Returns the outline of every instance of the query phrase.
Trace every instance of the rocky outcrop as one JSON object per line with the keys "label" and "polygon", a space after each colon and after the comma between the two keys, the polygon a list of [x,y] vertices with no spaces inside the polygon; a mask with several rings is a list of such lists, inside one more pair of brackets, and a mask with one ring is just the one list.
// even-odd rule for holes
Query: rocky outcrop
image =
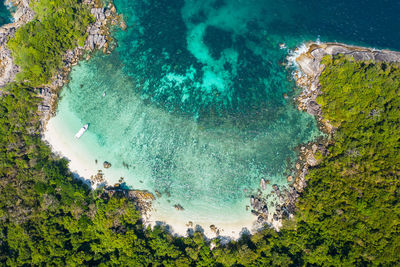
{"label": "rocky outcrop", "polygon": [[29,0],[15,0],[10,3],[16,7],[16,12],[12,14],[14,22],[9,24],[3,25],[0,29],[0,96],[1,94],[1,88],[10,82],[12,82],[19,71],[19,67],[14,64],[11,54],[11,51],[7,48],[7,44],[10,38],[14,37],[16,30],[23,25],[30,21],[34,18],[34,13],[29,7]]}
{"label": "rocky outcrop", "polygon": [[[260,193],[256,196],[251,196],[250,201],[252,212],[257,218],[257,222],[261,224],[266,224],[278,225],[275,229],[279,229],[279,224],[274,224],[274,222],[279,222],[285,218],[290,218],[295,212],[297,199],[307,185],[306,180],[306,176],[310,167],[317,166],[320,162],[322,157],[327,155],[328,151],[327,147],[331,141],[331,137],[335,130],[328,120],[324,119],[322,115],[322,111],[316,100],[319,94],[321,94],[320,87],[319,78],[325,67],[321,62],[322,58],[327,55],[333,55],[342,54],[351,56],[356,60],[366,60],[392,62],[400,62],[400,53],[391,51],[383,51],[334,43],[327,43],[323,44],[309,43],[306,52],[298,56],[296,60],[299,70],[295,75],[297,85],[303,89],[297,100],[299,110],[305,111],[317,118],[320,128],[327,134],[328,138],[318,140],[318,141],[299,147],[299,157],[297,162],[293,171],[295,175],[288,175],[288,182],[294,182],[287,187],[272,185],[272,193],[274,201],[269,201],[268,194],[266,197]],[[270,215],[267,210],[263,210],[268,203],[271,209],[276,208]]]}
{"label": "rocky outcrop", "polygon": [[124,182],[120,184],[116,184],[113,186],[105,186],[103,193],[99,196],[103,198],[120,197],[124,197],[135,202],[136,207],[145,220],[149,215],[150,210],[151,212],[152,203],[155,199],[153,194],[145,190],[136,190],[128,188]]}
{"label": "rocky outcrop", "polygon": [[112,40],[109,30],[110,25],[117,25],[121,19],[117,14],[115,8],[111,3],[106,7],[99,7],[96,0],[85,0],[83,3],[89,6],[91,13],[96,19],[94,23],[87,28],[88,36],[83,47],[77,47],[72,50],[68,50],[64,56],[63,62],[63,66],[53,78],[51,83],[48,87],[51,93],[44,96],[38,95],[43,98],[43,100],[39,107],[39,112],[41,112],[41,121],[42,129],[44,129],[50,117],[55,114],[57,104],[58,94],[61,88],[68,83],[68,76],[73,66],[77,65],[86,52],[87,55],[86,60],[91,56],[87,54],[102,48],[104,53],[110,53],[109,49],[113,49]]}
{"label": "rocky outcrop", "polygon": [[[72,50],[68,50],[65,55],[63,61],[64,65],[53,78],[51,83],[45,87],[36,89],[39,97],[44,99],[39,105],[38,110],[41,116],[41,124],[43,129],[50,116],[55,112],[59,89],[68,82],[68,76],[72,66],[76,65],[82,57],[85,51],[93,51],[96,49],[106,49],[109,47],[108,43],[112,41],[109,35],[108,24],[117,24],[120,18],[116,14],[116,9],[111,3],[105,8],[98,7],[96,0],[86,0],[83,2],[91,8],[91,12],[96,19],[95,23],[88,28],[88,37],[84,47],[77,47]],[[29,7],[30,0],[12,0],[12,5],[17,7],[16,12],[12,14],[14,22],[0,27],[0,96],[2,93],[1,88],[14,80],[16,75],[19,71],[19,67],[14,64],[11,52],[7,47],[8,41],[14,36],[17,29],[28,22],[34,19],[35,14]]]}
{"label": "rocky outcrop", "polygon": [[334,55],[341,54],[351,56],[356,60],[365,61],[370,61],[400,62],[400,52],[382,50],[378,50],[336,43],[324,43],[320,44],[314,43],[309,43],[307,46],[307,51],[296,58],[296,62],[299,67],[299,72],[295,75],[297,84],[303,89],[297,100],[298,102],[298,108],[316,116],[324,128],[325,132],[331,133],[334,128],[330,125],[328,121],[324,120],[321,115],[321,110],[316,101],[317,96],[321,93],[320,90],[319,78],[324,69],[324,65],[321,62],[322,58],[327,55]]}
{"label": "rocky outcrop", "polygon": [[309,167],[318,165],[319,161],[316,156],[317,151],[322,156],[326,156],[328,152],[327,148],[332,136],[336,129],[330,123],[327,119],[323,118],[321,109],[316,100],[321,93],[319,79],[325,67],[321,62],[326,55],[336,55],[341,54],[353,57],[356,60],[362,61],[391,62],[400,62],[400,52],[384,50],[379,50],[336,43],[308,43],[306,52],[301,54],[295,59],[299,69],[295,76],[297,85],[303,89],[297,100],[299,110],[303,110],[316,117],[320,127],[328,136],[325,140],[321,140],[316,143],[311,143],[301,148],[295,182],[293,186],[298,192],[302,192],[306,186],[306,182],[305,178]]}
{"label": "rocky outcrop", "polygon": [[181,206],[183,205],[177,204],[176,205],[175,203],[174,208],[179,211],[183,211],[185,209]]}
{"label": "rocky outcrop", "polygon": [[104,27],[107,22],[105,13],[104,8],[92,8],[91,11],[92,15],[96,18],[96,22],[89,28],[88,33],[89,33],[88,37],[86,41],[85,48],[89,50],[93,50],[96,48],[100,49],[103,48],[107,41],[106,39],[108,34],[107,30],[104,30],[103,25]]}
{"label": "rocky outcrop", "polygon": [[256,229],[262,229],[263,225],[268,225],[278,230],[281,224],[282,219],[286,218],[290,218],[295,211],[295,207],[296,201],[299,195],[296,189],[292,186],[280,186],[275,183],[272,187],[272,191],[268,194],[266,194],[259,190],[257,194],[250,196],[250,202],[251,212],[257,219],[254,225]]}
{"label": "rocky outcrop", "polygon": [[109,25],[116,25],[120,24],[122,27],[126,27],[121,17],[117,15],[115,7],[110,3],[106,8],[95,5],[91,5],[91,14],[95,17],[96,21],[89,27],[88,32],[88,37],[85,43],[84,49],[91,51],[95,49],[102,49],[106,53],[108,48],[114,49],[114,45],[112,45],[112,39],[110,36]]}
{"label": "rocky outcrop", "polygon": [[106,161],[104,161],[103,166],[103,167],[107,169],[111,167],[111,163],[110,163]]}

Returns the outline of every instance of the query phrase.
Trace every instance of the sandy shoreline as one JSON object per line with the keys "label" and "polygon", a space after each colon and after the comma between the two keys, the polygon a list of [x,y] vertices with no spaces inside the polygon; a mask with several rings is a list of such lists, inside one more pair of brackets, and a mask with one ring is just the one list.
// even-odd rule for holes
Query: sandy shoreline
{"label": "sandy shoreline", "polygon": [[55,121],[50,119],[47,124],[46,129],[43,134],[43,138],[49,145],[54,153],[69,160],[69,169],[80,177],[85,179],[88,182],[90,182],[90,178],[98,172],[99,166],[96,166],[95,162],[90,160],[85,150],[81,150],[79,151],[75,148],[67,144],[67,143],[55,124]]}
{"label": "sandy shoreline", "polygon": [[[91,177],[97,174],[98,170],[102,170],[105,175],[106,180],[106,184],[111,185],[117,183],[120,175],[116,174],[121,170],[111,168],[106,170],[102,165],[102,161],[96,164],[94,158],[89,152],[79,145],[80,140],[76,140],[76,145],[71,145],[71,140],[67,141],[64,135],[67,131],[71,137],[73,132],[60,128],[58,122],[50,119],[43,134],[43,138],[51,147],[53,152],[60,156],[64,157],[69,160],[69,167],[72,172],[96,189],[98,184],[91,182]],[[190,225],[189,220],[179,218],[183,216],[171,216],[170,213],[178,212],[172,206],[170,211],[159,211],[159,209],[165,209],[165,206],[154,204],[154,208],[150,212],[148,217],[143,219],[147,225],[166,224],[172,233],[183,236],[187,235],[189,229],[195,230],[197,224],[208,238],[212,238],[217,237],[216,230],[213,231],[209,225],[214,225],[219,231],[219,235],[235,239],[240,238],[240,232],[245,228],[252,233],[257,230],[254,216],[249,216],[242,221],[232,222],[228,220],[214,221],[197,221],[194,219]],[[87,140],[91,136],[85,136]]]}
{"label": "sandy shoreline", "polygon": [[[129,173],[124,169],[113,166],[109,169],[103,168],[103,160],[100,155],[94,155],[97,153],[106,153],[101,151],[90,151],[89,148],[97,146],[95,137],[91,134],[90,129],[79,139],[75,139],[74,136],[81,126],[80,120],[68,111],[69,116],[62,121],[55,117],[53,117],[49,120],[43,133],[43,140],[47,142],[54,153],[69,160],[69,168],[74,174],[95,188],[99,185],[90,179],[101,170],[104,175],[106,185],[112,185],[116,184],[121,176],[129,178]],[[164,199],[154,201],[152,210],[148,213],[148,217],[142,216],[146,225],[166,224],[172,233],[183,236],[187,235],[189,229],[195,230],[198,224],[208,239],[217,237],[216,231],[219,230],[219,235],[235,239],[239,238],[243,228],[252,233],[257,230],[257,225],[255,225],[255,217],[251,214],[239,221],[231,222],[230,219],[213,221],[201,220],[193,218],[193,214],[185,219],[185,211],[178,211],[170,204],[162,203],[158,203]],[[150,190],[143,184],[141,188],[137,188],[138,183],[135,183],[135,189],[143,190],[145,189]],[[209,225],[215,225],[216,229],[212,230]],[[192,226],[188,223],[192,217]]]}
{"label": "sandy shoreline", "polygon": [[[94,150],[93,148],[98,147],[96,137],[90,133],[90,128],[80,140],[72,138],[75,134],[85,122],[81,122],[72,112],[68,111],[68,116],[62,122],[56,117],[51,118],[48,122],[43,134],[43,138],[52,148],[53,152],[68,159],[70,170],[95,188],[99,185],[91,179],[101,170],[104,175],[106,185],[113,185],[118,182],[120,177],[128,177],[132,176],[128,171],[114,166],[109,169],[103,168],[103,161],[108,160],[100,157],[107,155],[106,151]],[[192,215],[185,218],[181,212],[177,211],[170,205],[165,204],[161,205],[154,201],[153,208],[144,219],[146,225],[166,224],[172,233],[183,236],[187,235],[189,229],[196,230],[196,225],[201,229],[208,238],[213,238],[219,235],[234,239],[239,238],[242,231],[249,233],[253,233],[264,226],[256,222],[258,218],[251,214],[233,222],[229,219],[213,220],[197,220]],[[267,224],[278,230],[281,227],[283,214],[278,212],[278,218],[275,217],[276,212],[268,215]],[[293,206],[296,200],[297,196],[296,192],[291,192],[292,197],[284,196],[282,207],[293,210]],[[310,46],[302,45],[300,50],[291,56],[294,62],[308,52]],[[300,184],[304,187],[305,181],[299,182],[298,179],[304,180],[307,164],[303,165],[298,175],[296,184]],[[135,189],[142,190],[149,190],[150,187],[134,182],[133,185]],[[135,179],[127,179],[131,182]],[[299,186],[295,187],[299,192]],[[244,207],[250,203],[245,203]]]}
{"label": "sandy shoreline", "polygon": [[[61,103],[59,108],[63,109],[64,118],[54,117],[50,118],[43,134],[43,138],[57,155],[65,158],[69,160],[69,166],[70,170],[94,188],[99,185],[90,179],[101,170],[104,175],[106,185],[113,185],[117,183],[120,177],[124,177],[135,190],[151,190],[151,186],[135,182],[135,173],[130,173],[116,162],[112,162],[112,167],[108,169],[104,168],[103,162],[109,159],[105,157],[109,156],[105,150],[97,144],[96,136],[88,129],[80,139],[73,137],[84,123],[68,109],[66,103]],[[199,218],[193,210],[189,211],[179,211],[174,208],[173,203],[168,203],[164,196],[153,201],[152,209],[143,216],[144,224],[153,226],[157,224],[163,224],[168,225],[171,233],[183,236],[187,235],[188,229],[195,230],[198,224],[197,229],[201,230],[207,238],[213,238],[218,236],[217,232],[219,229],[219,236],[234,239],[238,239],[241,232],[253,233],[263,227],[263,224],[257,223],[257,217],[245,210],[246,205],[250,205],[250,199],[245,199],[232,210],[227,213],[236,213],[233,217],[228,214],[220,214],[218,209],[211,210],[210,219],[204,218]],[[274,220],[271,213],[267,223],[277,229],[281,227],[281,220]]]}

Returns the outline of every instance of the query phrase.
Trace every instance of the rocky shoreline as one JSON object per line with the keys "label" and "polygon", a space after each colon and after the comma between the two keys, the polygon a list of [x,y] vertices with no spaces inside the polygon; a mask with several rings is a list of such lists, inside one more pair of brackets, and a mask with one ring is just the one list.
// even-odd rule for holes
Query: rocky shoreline
{"label": "rocky shoreline", "polygon": [[[95,19],[94,23],[88,27],[87,32],[88,35],[84,47],[77,47],[72,50],[68,50],[64,56],[63,65],[52,79],[51,83],[43,86],[36,89],[39,97],[44,98],[38,109],[41,118],[42,130],[50,116],[54,115],[58,97],[58,93],[64,84],[68,83],[68,76],[71,70],[72,66],[77,65],[80,59],[81,60],[85,54],[87,61],[90,57],[90,53],[102,49],[104,53],[109,53],[115,46],[109,30],[112,25],[119,25],[122,27],[126,27],[121,17],[117,13],[115,7],[111,1],[107,7],[102,7],[100,0],[84,0],[83,4],[87,5]],[[13,63],[11,52],[7,47],[8,42],[15,34],[18,28],[33,20],[35,15],[29,6],[31,0],[10,0],[11,4],[16,7],[16,11],[12,15],[14,22],[4,25],[0,29],[0,95],[3,87],[14,80],[16,75],[19,71],[19,67]]]}
{"label": "rocky shoreline", "polygon": [[101,50],[105,53],[109,54],[115,47],[114,41],[110,34],[110,27],[114,25],[125,25],[121,17],[117,14],[116,9],[112,2],[109,3],[107,7],[103,7],[99,0],[86,0],[82,3],[89,6],[91,14],[95,17],[95,22],[87,28],[87,32],[88,36],[83,47],[77,47],[72,50],[68,50],[64,56],[63,63],[64,64],[53,78],[50,84],[38,89],[38,96],[43,98],[42,102],[39,106],[39,112],[41,112],[41,122],[42,132],[51,116],[55,115],[59,93],[61,88],[68,83],[69,75],[72,67],[78,64],[78,62],[84,58],[89,61],[92,52]]}
{"label": "rocky shoreline", "polygon": [[379,50],[337,43],[311,43],[306,44],[306,51],[295,58],[298,70],[295,74],[296,85],[303,89],[300,94],[296,99],[298,110],[306,112],[314,116],[317,120],[319,127],[326,135],[326,137],[306,145],[301,146],[300,153],[296,167],[296,173],[293,184],[289,188],[290,194],[285,194],[281,200],[282,205],[279,206],[280,210],[274,213],[275,218],[281,219],[287,216],[287,211],[293,214],[299,194],[307,187],[306,176],[310,167],[317,166],[320,162],[315,155],[318,151],[323,157],[328,154],[327,146],[334,141],[332,137],[335,132],[336,128],[331,125],[329,121],[323,117],[321,108],[316,101],[317,97],[322,93],[319,78],[325,67],[321,62],[322,58],[327,55],[333,56],[340,54],[351,56],[356,60],[362,61],[393,62],[400,62],[400,52],[385,50]]}
{"label": "rocky shoreline", "polygon": [[319,78],[324,69],[324,65],[321,62],[322,58],[327,55],[334,55],[341,54],[351,56],[356,60],[361,61],[370,61],[400,62],[400,52],[397,52],[385,50],[378,50],[354,46],[347,45],[339,43],[309,43],[307,46],[307,51],[301,54],[296,58],[296,62],[299,67],[299,71],[295,75],[297,85],[300,86],[303,90],[297,99],[299,110],[305,111],[316,117],[321,124],[323,130],[328,133],[331,133],[335,129],[322,116],[320,108],[316,101],[317,96],[321,93],[320,89]]}
{"label": "rocky shoreline", "polygon": [[[111,1],[105,8],[99,0],[84,0],[83,3],[89,7],[91,13],[96,21],[87,28],[87,37],[84,46],[69,50],[65,54],[63,60],[63,66],[59,68],[49,84],[35,88],[38,97],[43,98],[38,107],[40,122],[40,131],[42,134],[50,117],[55,115],[59,94],[62,87],[67,84],[71,68],[84,58],[88,61],[92,53],[99,50],[108,54],[115,48],[115,44],[110,34],[110,28],[113,26],[118,26],[125,30],[126,25],[122,18],[118,15],[115,7]],[[8,41],[14,36],[19,27],[24,25],[34,19],[35,13],[29,8],[30,0],[11,0],[10,3],[17,9],[12,15],[14,22],[4,25],[0,29],[0,97],[3,92],[1,89],[9,83],[14,81],[16,74],[20,71],[19,67],[14,64],[11,52],[7,46]],[[132,190],[117,184],[113,186],[106,186],[103,174],[100,172],[91,179],[92,185],[100,184],[105,185],[104,190],[99,197],[106,198],[114,196],[123,196],[134,201],[142,215],[146,216],[151,207],[151,202],[155,198],[150,192],[138,190]]]}
{"label": "rocky shoreline", "polygon": [[2,89],[5,85],[14,80],[15,76],[19,71],[19,67],[14,64],[11,52],[8,48],[7,44],[10,38],[14,37],[15,33],[17,29],[34,19],[34,13],[29,7],[29,0],[10,0],[10,4],[16,7],[16,11],[11,14],[13,18],[14,22],[4,25],[0,29],[0,96],[2,93]]}
{"label": "rocky shoreline", "polygon": [[[323,117],[321,108],[316,101],[317,97],[321,94],[319,79],[325,67],[321,62],[322,58],[327,55],[336,55],[341,54],[351,56],[356,60],[371,61],[400,62],[400,52],[384,50],[379,50],[336,43],[310,43],[306,44],[305,52],[298,55],[295,59],[298,69],[294,76],[297,84],[302,90],[298,97],[295,99],[299,110],[304,111],[316,117],[320,130],[325,133],[326,137],[299,147],[299,156],[295,168],[295,173],[294,177],[288,175],[288,182],[295,181],[290,186],[281,188],[277,185],[273,185],[273,190],[270,194],[265,196],[260,189],[257,194],[251,196],[250,200],[252,212],[257,218],[257,223],[261,226],[266,224],[274,227],[278,230],[283,219],[292,217],[295,212],[297,199],[304,190],[307,185],[306,176],[310,167],[316,166],[320,163],[320,159],[316,155],[317,153],[323,156],[327,155],[328,151],[327,146],[333,142],[333,138],[336,128],[331,125],[329,121]],[[272,218],[267,217],[269,216],[267,207],[268,202],[276,209],[272,214]],[[271,194],[274,195],[275,202],[270,202]]]}

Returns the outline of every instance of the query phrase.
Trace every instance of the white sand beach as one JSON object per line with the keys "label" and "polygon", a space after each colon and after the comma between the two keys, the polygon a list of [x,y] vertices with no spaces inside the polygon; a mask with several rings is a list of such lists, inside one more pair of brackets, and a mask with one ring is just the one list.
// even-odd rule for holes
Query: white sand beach
{"label": "white sand beach", "polygon": [[[89,183],[92,176],[97,174],[100,169],[105,175],[107,184],[113,184],[118,182],[119,177],[129,175],[125,169],[115,168],[105,169],[100,155],[96,158],[94,154],[88,149],[90,145],[95,146],[96,141],[94,136],[91,135],[89,129],[80,139],[76,139],[74,136],[81,126],[78,118],[73,118],[73,114],[69,114],[72,116],[66,121],[61,121],[58,117],[54,117],[49,120],[44,133],[44,140],[48,142],[54,152],[60,156],[68,159],[70,170],[79,177]],[[220,236],[235,239],[239,238],[242,232],[248,232],[252,233],[258,229],[255,223],[256,218],[251,214],[238,221],[233,221],[222,217],[216,221],[208,221],[205,219],[197,220],[191,216],[185,217],[185,211],[177,211],[172,205],[168,205],[164,202],[160,202],[156,200],[153,204],[153,210],[148,218],[144,218],[145,224],[153,226],[160,223],[168,225],[170,232],[185,237],[188,233],[188,229],[195,230],[197,226],[202,230],[207,238],[212,238],[217,237],[217,230]],[[213,229],[209,228],[212,224],[216,227]],[[137,188],[140,189],[151,189],[149,188]],[[93,187],[98,186],[93,183]]]}

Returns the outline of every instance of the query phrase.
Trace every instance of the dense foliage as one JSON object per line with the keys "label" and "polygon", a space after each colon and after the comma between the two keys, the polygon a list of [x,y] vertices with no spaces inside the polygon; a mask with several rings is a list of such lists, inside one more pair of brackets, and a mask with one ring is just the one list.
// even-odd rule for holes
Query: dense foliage
{"label": "dense foliage", "polygon": [[14,38],[9,41],[8,46],[12,52],[16,64],[21,67],[21,71],[17,76],[18,81],[28,82],[33,86],[37,86],[48,82],[62,62],[62,57],[68,49],[71,49],[78,45],[83,47],[86,36],[87,26],[95,20],[90,14],[89,10],[82,5],[79,0],[36,0],[31,3],[32,8],[36,15],[34,20],[26,24],[17,31]]}
{"label": "dense foliage", "polygon": [[327,263],[338,265],[340,261],[349,261],[354,264],[362,265],[369,263],[388,265],[398,265],[400,256],[400,136],[400,64],[394,64],[367,62],[355,62],[352,58],[338,57],[328,57],[324,59],[326,68],[320,79],[323,94],[317,99],[322,108],[324,117],[339,128],[334,136],[335,142],[329,149],[330,153],[323,161],[321,165],[311,171],[308,176],[309,189],[301,200],[298,225],[306,223],[309,235],[312,239],[308,246],[309,252],[307,261],[320,264]]}
{"label": "dense foliage", "polygon": [[[152,230],[144,228],[134,202],[118,195],[109,198],[100,191],[92,191],[71,176],[65,160],[55,159],[40,138],[37,108],[40,99],[35,96],[34,85],[46,82],[59,66],[51,53],[43,53],[39,63],[33,59],[24,65],[20,80],[32,81],[27,85],[19,82],[10,84],[5,88],[6,94],[0,97],[0,264],[13,266],[30,265],[69,265],[188,266],[267,266],[338,265],[400,265],[400,208],[399,204],[400,132],[400,67],[393,64],[354,61],[350,58],[338,57],[325,59],[326,68],[321,78],[323,93],[318,100],[322,107],[323,113],[338,129],[334,135],[335,143],[329,147],[329,153],[318,167],[311,169],[308,178],[309,185],[301,198],[295,220],[287,221],[284,228],[278,233],[268,228],[252,236],[244,236],[241,240],[222,246],[217,239],[213,241],[215,248],[210,251],[210,245],[199,232],[187,238],[170,236],[161,226]],[[46,48],[41,48],[39,43],[17,37],[26,34],[33,36],[52,34],[55,22],[39,12],[35,27],[22,28],[10,45],[15,53],[17,47],[24,47],[23,51],[43,51],[49,49],[59,56],[67,46],[61,41],[65,36],[71,46],[84,39],[84,33],[71,37],[61,30],[52,44],[42,43]],[[57,15],[68,21],[86,16],[87,10],[80,7],[75,9],[73,18],[67,9]],[[40,1],[36,8],[56,14],[58,1]],[[83,24],[76,23],[74,27],[80,28]],[[79,4],[71,1],[71,6]],[[38,63],[41,70],[36,70]]]}

